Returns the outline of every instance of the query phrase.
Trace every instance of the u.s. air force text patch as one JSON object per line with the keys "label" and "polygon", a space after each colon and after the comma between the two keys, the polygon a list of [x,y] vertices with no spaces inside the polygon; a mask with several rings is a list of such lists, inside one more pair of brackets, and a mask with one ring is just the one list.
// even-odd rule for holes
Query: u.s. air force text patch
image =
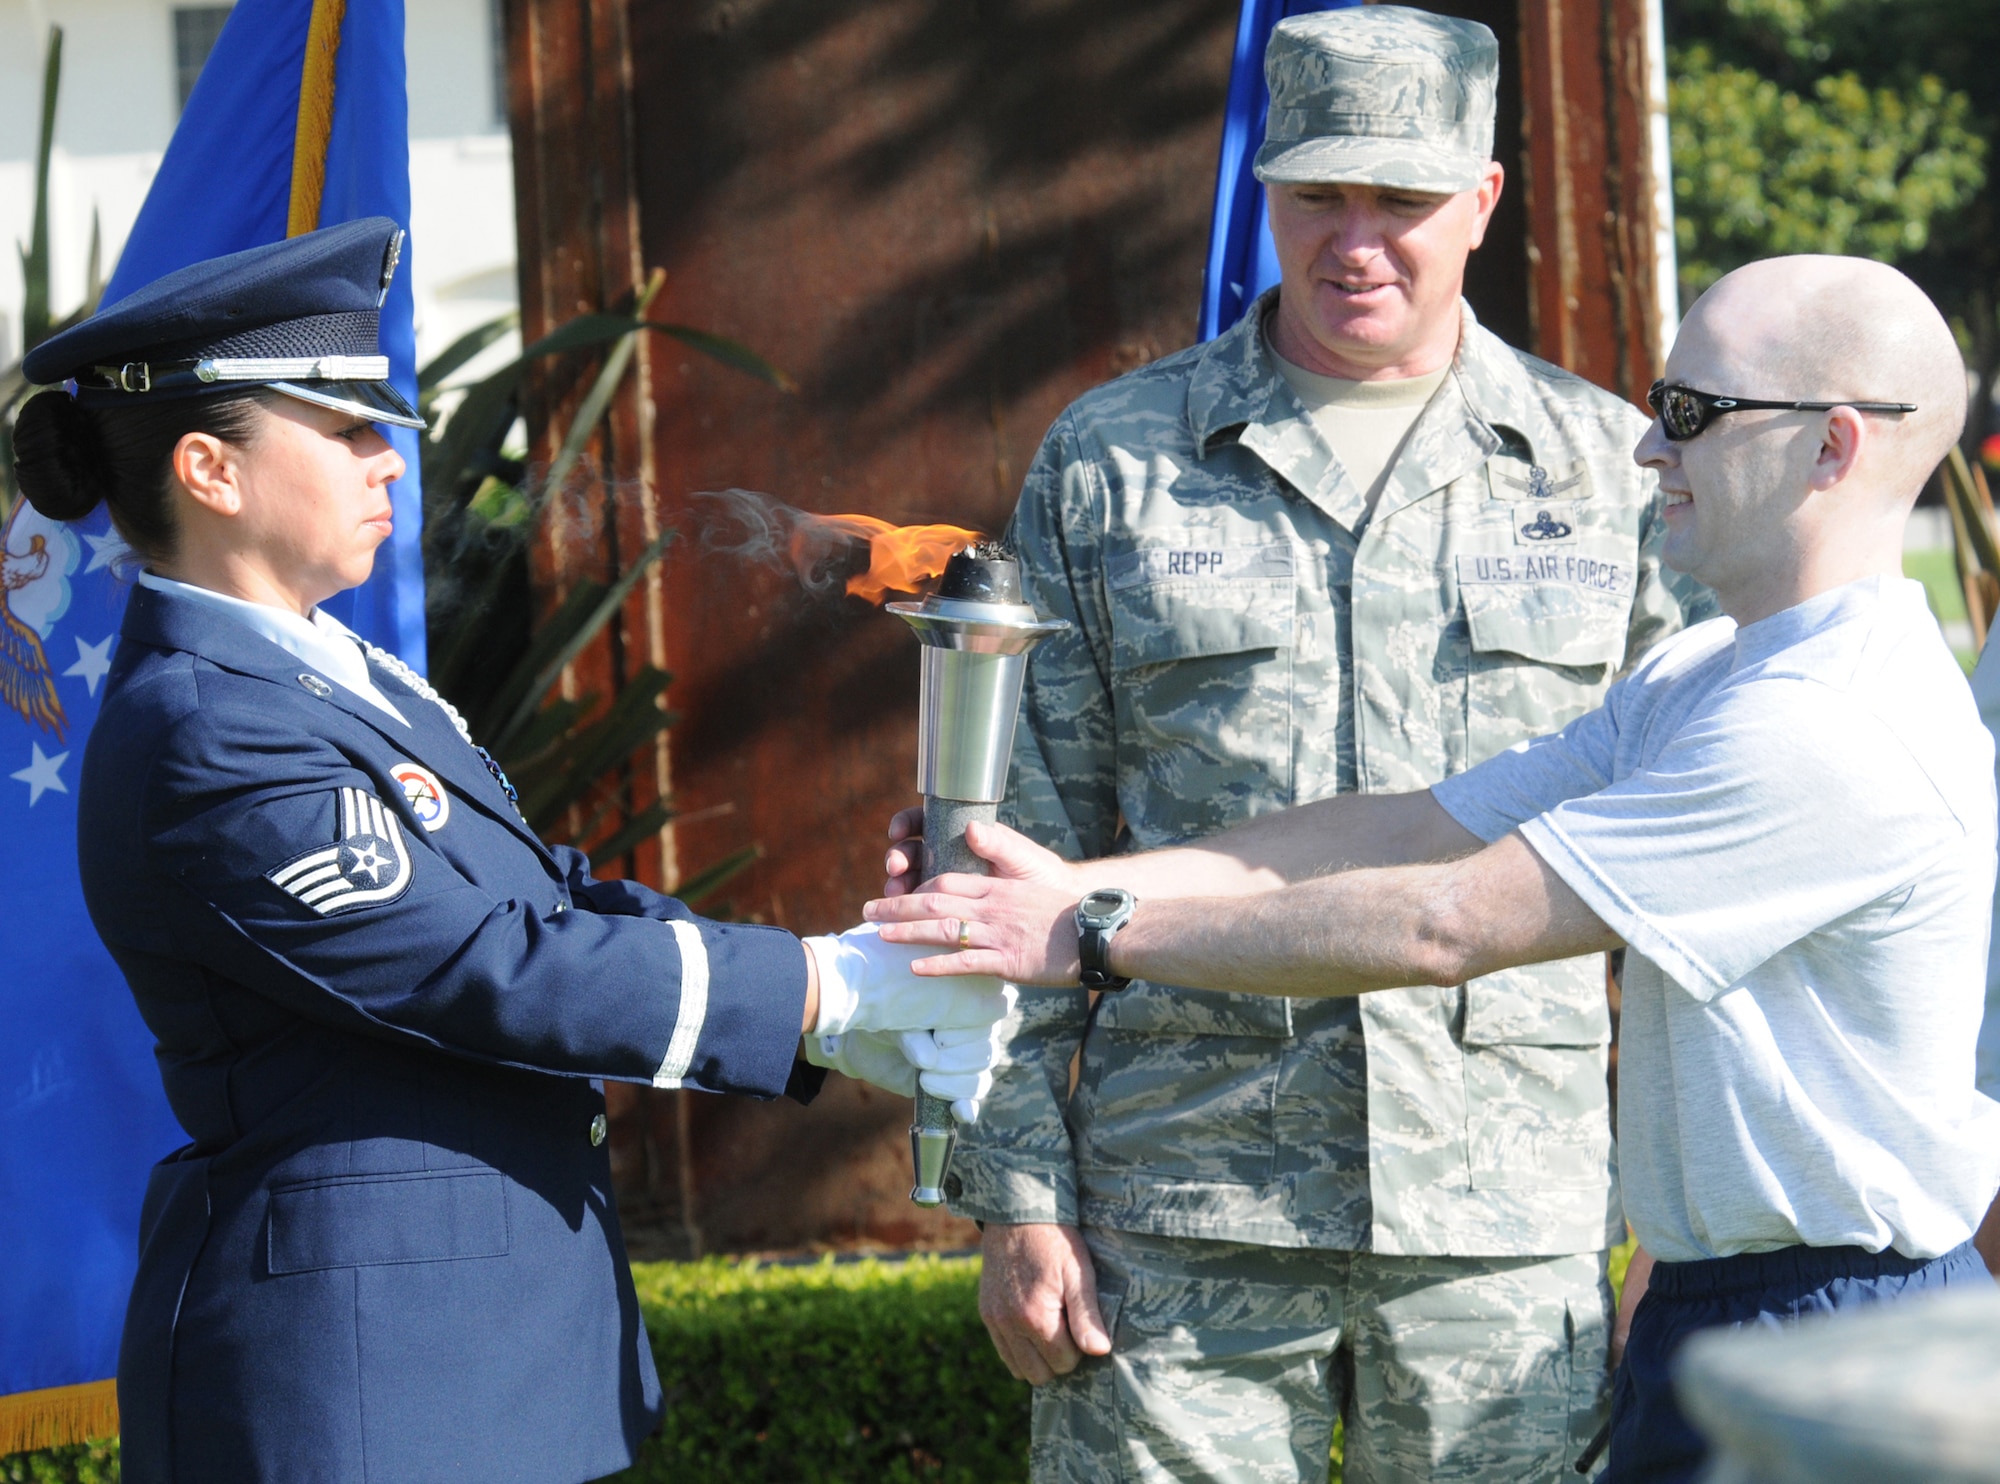
{"label": "u.s. air force text patch", "polygon": [[1554,586],[1570,587],[1613,596],[1627,596],[1635,590],[1636,567],[1633,563],[1591,556],[1574,551],[1500,553],[1463,553],[1456,556],[1456,569],[1459,585],[1492,585],[1521,587]]}
{"label": "u.s. air force text patch", "polygon": [[343,787],[338,792],[337,838],[333,844],[312,849],[265,874],[271,882],[324,917],[394,900],[408,888],[412,874],[409,855],[396,818],[374,795],[359,788]]}

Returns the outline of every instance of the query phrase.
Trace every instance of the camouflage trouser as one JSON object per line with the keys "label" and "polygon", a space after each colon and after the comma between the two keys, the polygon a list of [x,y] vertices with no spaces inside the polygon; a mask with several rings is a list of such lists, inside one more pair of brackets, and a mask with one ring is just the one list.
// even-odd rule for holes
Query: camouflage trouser
{"label": "camouflage trouser", "polygon": [[1572,1465],[1609,1412],[1605,1358],[1612,1302],[1602,1253],[1540,1259],[1405,1257],[1265,1247],[1087,1229],[1114,1350],[1034,1392],[1032,1474],[1035,1484],[1130,1484],[1195,1480],[1234,1484],[1325,1484],[1335,1418],[1344,1418],[1346,1484],[1412,1484],[1416,1481],[1575,1481]]}

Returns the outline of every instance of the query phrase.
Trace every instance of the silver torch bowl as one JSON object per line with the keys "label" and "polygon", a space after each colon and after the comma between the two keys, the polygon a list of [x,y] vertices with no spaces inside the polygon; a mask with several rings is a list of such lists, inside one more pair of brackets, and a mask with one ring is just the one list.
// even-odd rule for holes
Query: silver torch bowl
{"label": "silver torch bowl", "polygon": [[[994,821],[1004,794],[1029,652],[1046,637],[1070,627],[1065,620],[1043,618],[1021,599],[1019,564],[998,547],[983,545],[953,555],[936,591],[919,602],[891,603],[888,608],[913,627],[922,645],[918,777],[925,808],[925,879],[947,873],[987,874],[986,864],[970,851],[965,838],[969,823]],[[919,1090],[911,1136],[915,1182],[910,1199],[921,1207],[942,1205],[956,1136],[949,1103]]]}

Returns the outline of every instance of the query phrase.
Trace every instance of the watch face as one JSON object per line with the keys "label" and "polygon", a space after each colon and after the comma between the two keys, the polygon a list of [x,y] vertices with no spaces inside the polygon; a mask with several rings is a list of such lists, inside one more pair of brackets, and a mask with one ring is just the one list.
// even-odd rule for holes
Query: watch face
{"label": "watch face", "polygon": [[1097,889],[1088,894],[1079,905],[1081,915],[1094,919],[1109,918],[1125,908],[1131,899],[1127,893],[1118,889]]}

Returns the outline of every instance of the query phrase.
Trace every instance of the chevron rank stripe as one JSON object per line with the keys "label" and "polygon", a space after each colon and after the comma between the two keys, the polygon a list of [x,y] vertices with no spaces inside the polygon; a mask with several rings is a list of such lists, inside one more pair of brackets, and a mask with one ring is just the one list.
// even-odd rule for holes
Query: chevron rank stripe
{"label": "chevron rank stripe", "polygon": [[333,844],[308,851],[267,873],[267,879],[323,917],[394,900],[407,890],[413,873],[398,819],[373,794],[356,787],[342,787],[338,792],[338,836]]}

